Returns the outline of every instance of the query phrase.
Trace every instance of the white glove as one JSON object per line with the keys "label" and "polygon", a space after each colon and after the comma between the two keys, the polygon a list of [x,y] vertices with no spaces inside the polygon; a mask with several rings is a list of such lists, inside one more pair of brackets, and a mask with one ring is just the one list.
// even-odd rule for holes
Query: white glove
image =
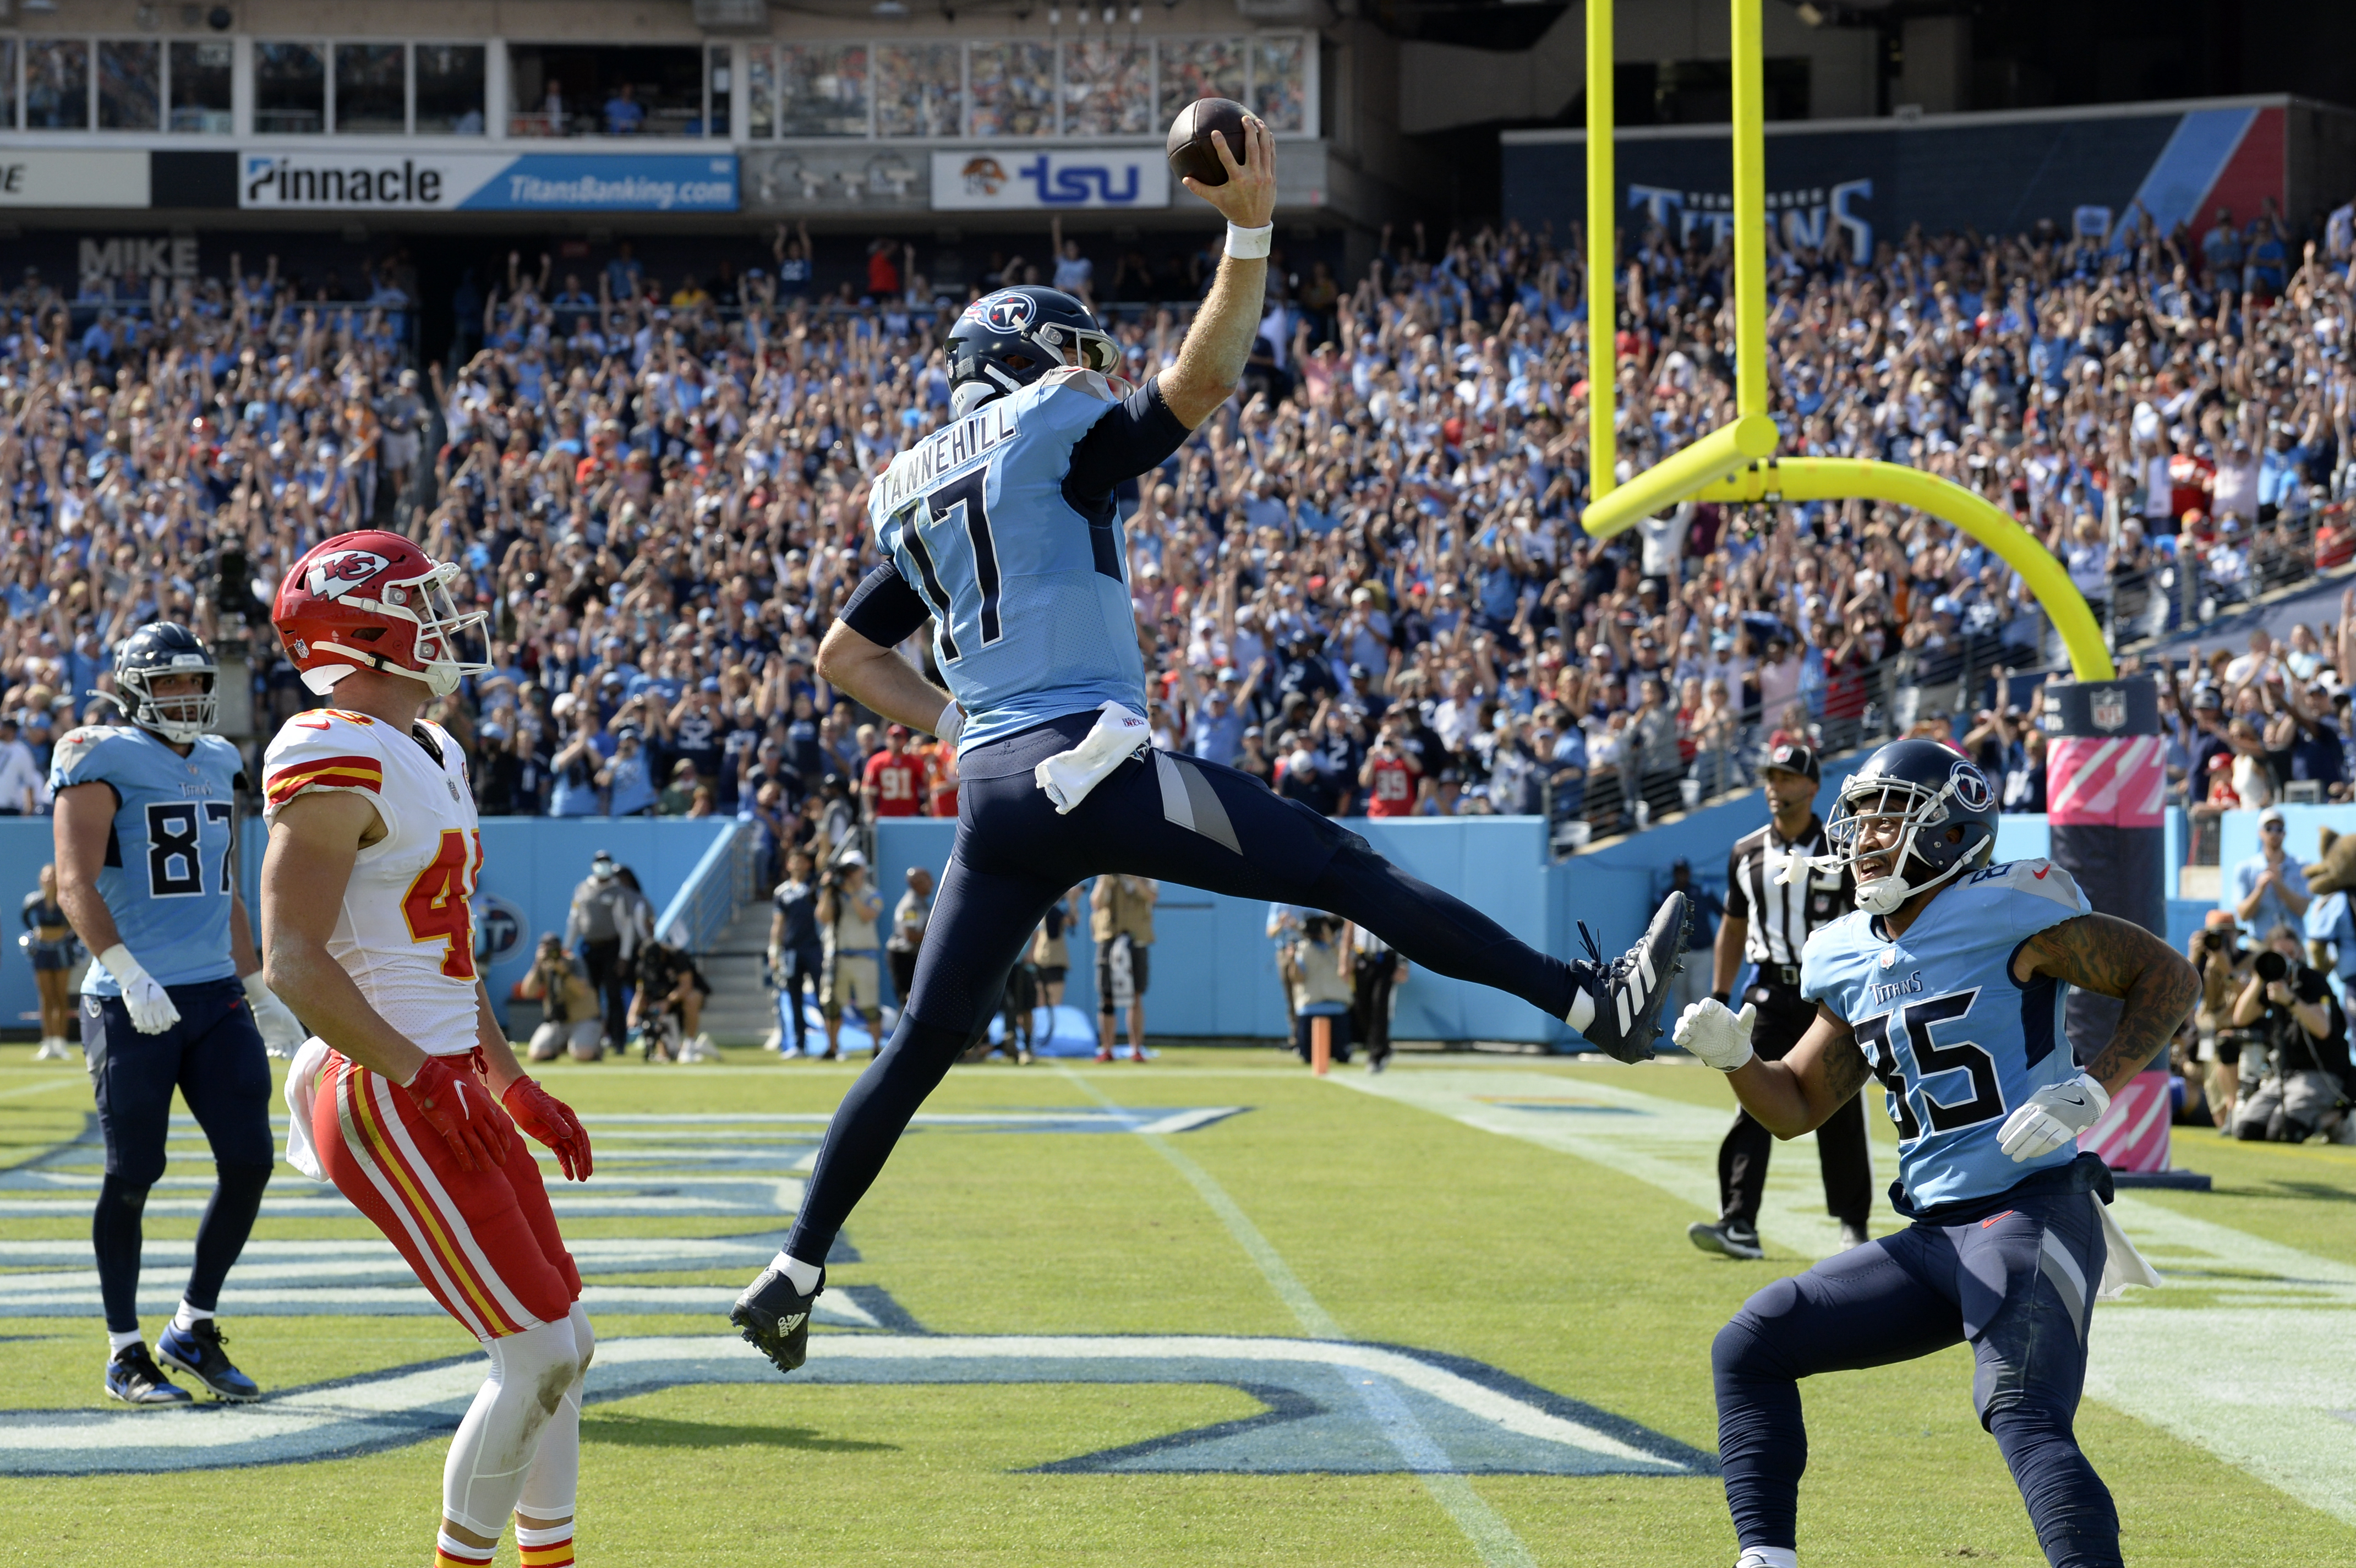
{"label": "white glove", "polygon": [[1757,1019],[1756,1006],[1748,1003],[1738,1015],[1713,996],[1689,1005],[1679,1017],[1673,1036],[1676,1045],[1709,1066],[1730,1073],[1752,1058],[1751,1034]]}
{"label": "white glove", "polygon": [[965,712],[954,698],[941,712],[935,722],[933,728],[937,739],[954,747],[961,734],[966,719]]}
{"label": "white glove", "polygon": [[2044,1155],[2075,1140],[2103,1116],[2109,1107],[2110,1095],[2096,1079],[2082,1072],[2071,1079],[2039,1090],[2007,1119],[1999,1132],[1999,1147],[2017,1163]]}
{"label": "white glove", "polygon": [[152,977],[120,941],[99,954],[97,961],[117,981],[132,1024],[141,1033],[155,1034],[165,1032],[180,1022],[180,1014],[163,985]]}
{"label": "white glove", "polygon": [[269,1056],[290,1059],[306,1038],[306,1032],[287,1006],[269,989],[260,970],[241,978],[249,1007]]}

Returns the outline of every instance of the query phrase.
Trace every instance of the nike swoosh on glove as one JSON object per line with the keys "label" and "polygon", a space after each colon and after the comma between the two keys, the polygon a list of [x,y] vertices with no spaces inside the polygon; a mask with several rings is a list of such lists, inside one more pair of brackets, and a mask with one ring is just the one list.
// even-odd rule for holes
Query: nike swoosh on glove
{"label": "nike swoosh on glove", "polygon": [[590,1137],[575,1113],[528,1076],[517,1079],[505,1091],[502,1101],[519,1127],[555,1154],[567,1180],[586,1181],[593,1170]]}
{"label": "nike swoosh on glove", "polygon": [[181,1015],[164,986],[154,979],[119,941],[98,955],[98,962],[117,981],[131,1023],[139,1032],[152,1035],[165,1032],[180,1022]]}
{"label": "nike swoosh on glove", "polygon": [[291,1058],[305,1042],[307,1034],[287,1006],[270,991],[259,970],[241,980],[251,1013],[269,1055]]}
{"label": "nike swoosh on glove", "polygon": [[1999,1147],[2017,1163],[2042,1156],[2075,1140],[2107,1112],[2111,1097],[2098,1081],[2083,1072],[2069,1079],[2040,1089],[2006,1120],[1999,1133]]}
{"label": "nike swoosh on glove", "polygon": [[452,1065],[453,1058],[429,1055],[411,1081],[402,1086],[428,1122],[443,1136],[465,1168],[470,1171],[496,1169],[503,1165],[507,1152],[507,1120],[493,1103],[487,1090],[470,1070],[462,1072]]}
{"label": "nike swoosh on glove", "polygon": [[1751,1041],[1757,1016],[1756,1005],[1747,1004],[1738,1015],[1713,996],[1689,1005],[1679,1017],[1673,1036],[1677,1046],[1715,1069],[1730,1073],[1751,1060],[1754,1053]]}

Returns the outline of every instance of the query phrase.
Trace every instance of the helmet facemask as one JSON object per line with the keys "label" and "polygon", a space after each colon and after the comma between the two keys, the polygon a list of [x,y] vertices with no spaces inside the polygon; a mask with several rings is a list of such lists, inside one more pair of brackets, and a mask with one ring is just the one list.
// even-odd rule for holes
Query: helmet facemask
{"label": "helmet facemask", "polygon": [[[115,682],[121,694],[112,699],[132,723],[174,744],[187,745],[217,727],[219,711],[218,668],[209,662],[183,669],[127,669],[117,671]],[[193,675],[201,683],[196,692],[160,696],[152,691],[153,680]]]}
{"label": "helmet facemask", "polygon": [[[460,611],[451,587],[463,575],[455,564],[443,562],[421,576],[383,585],[375,599],[350,597],[344,602],[390,617],[410,620],[417,626],[412,644],[415,667],[338,643],[315,643],[320,650],[354,659],[354,669],[364,664],[422,682],[435,697],[450,695],[466,675],[486,673],[491,667],[487,654],[487,611]],[[316,665],[303,671],[304,683],[316,693],[327,694],[349,669]]]}
{"label": "helmet facemask", "polygon": [[[1947,843],[1943,833],[1953,819],[1946,803],[1955,786],[1952,777],[1937,789],[1903,779],[1879,777],[1857,779],[1844,789],[1826,833],[1833,865],[1853,871],[1857,877],[1856,905],[1873,916],[1890,916],[1914,896],[1938,886],[1987,860],[1994,848],[1992,836],[1976,843]],[[1892,822],[1899,824],[1894,843],[1866,844],[1868,826]],[[1861,862],[1869,859],[1888,864],[1887,873],[1869,877]]]}

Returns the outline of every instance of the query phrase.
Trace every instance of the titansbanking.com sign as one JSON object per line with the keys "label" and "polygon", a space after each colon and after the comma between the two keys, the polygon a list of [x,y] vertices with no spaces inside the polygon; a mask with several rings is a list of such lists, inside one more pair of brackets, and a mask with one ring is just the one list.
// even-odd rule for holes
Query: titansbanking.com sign
{"label": "titansbanking.com sign", "polygon": [[239,161],[239,206],[245,209],[630,211],[708,213],[734,211],[738,205],[738,162],[733,155],[678,154],[551,154],[503,155],[348,151],[291,152],[273,150],[243,152]]}

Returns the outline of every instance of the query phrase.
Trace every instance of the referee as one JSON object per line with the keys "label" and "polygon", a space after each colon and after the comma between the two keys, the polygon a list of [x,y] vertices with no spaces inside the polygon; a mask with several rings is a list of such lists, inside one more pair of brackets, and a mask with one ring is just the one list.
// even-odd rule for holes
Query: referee
{"label": "referee", "polygon": [[[1791,855],[1825,855],[1824,825],[1812,810],[1822,775],[1817,755],[1804,744],[1776,746],[1762,773],[1772,822],[1736,842],[1730,858],[1726,914],[1715,943],[1713,989],[1718,1000],[1730,1004],[1733,984],[1745,961],[1756,965],[1754,983],[1743,997],[1759,1009],[1753,1046],[1762,1059],[1778,1060],[1799,1041],[1817,1012],[1800,993],[1802,951],[1811,932],[1854,908],[1853,875],[1810,873],[1784,885],[1778,882]],[[1719,1152],[1721,1219],[1690,1225],[1687,1235],[1697,1247],[1743,1260],[1763,1256],[1756,1222],[1774,1139],[1748,1112],[1740,1111]],[[1864,1244],[1871,1203],[1871,1172],[1861,1100],[1855,1096],[1819,1127],[1815,1134],[1828,1211],[1841,1222],[1843,1249]]]}

